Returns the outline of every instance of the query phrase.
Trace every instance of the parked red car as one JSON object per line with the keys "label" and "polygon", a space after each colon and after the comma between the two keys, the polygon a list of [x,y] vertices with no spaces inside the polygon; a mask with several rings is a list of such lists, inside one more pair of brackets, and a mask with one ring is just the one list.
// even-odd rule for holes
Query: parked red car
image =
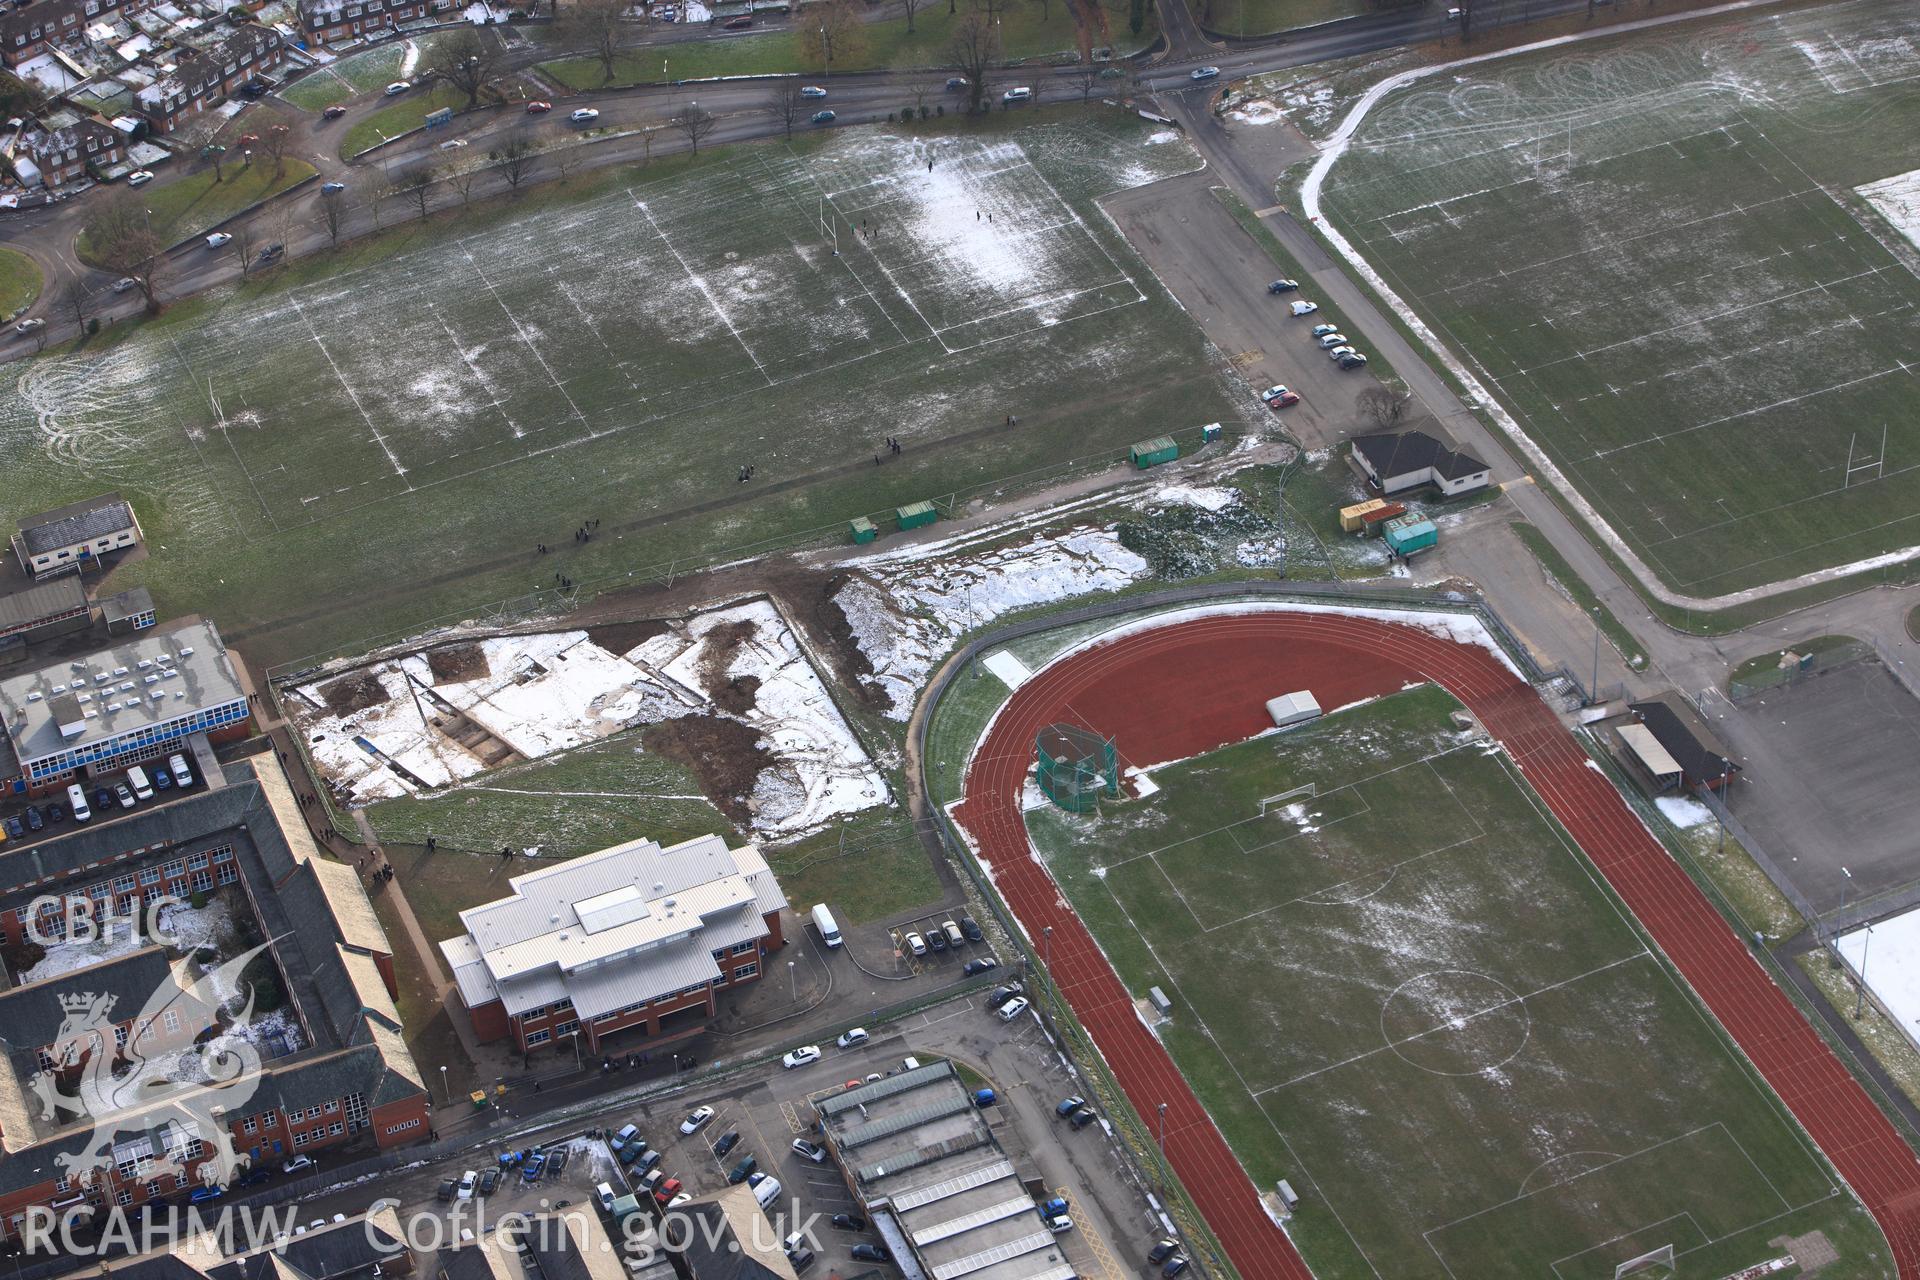
{"label": "parked red car", "polygon": [[552,103],[544,101],[531,101],[527,103],[526,110],[527,114],[538,114],[552,111]]}
{"label": "parked red car", "polygon": [[732,30],[746,29],[753,26],[753,20],[750,16],[742,15],[729,19],[721,24],[723,29]]}
{"label": "parked red car", "polygon": [[257,134],[248,133],[240,136],[237,141],[237,145],[244,147],[253,145],[258,143],[261,140]]}

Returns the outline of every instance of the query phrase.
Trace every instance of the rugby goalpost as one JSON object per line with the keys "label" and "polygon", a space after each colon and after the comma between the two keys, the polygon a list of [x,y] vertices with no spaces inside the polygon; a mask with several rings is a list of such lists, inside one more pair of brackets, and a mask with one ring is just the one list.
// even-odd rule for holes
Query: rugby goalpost
{"label": "rugby goalpost", "polygon": [[1292,800],[1303,797],[1310,799],[1317,799],[1317,783],[1308,783],[1273,796],[1262,798],[1259,802],[1261,818],[1267,816],[1270,808],[1277,805],[1283,805]]}
{"label": "rugby goalpost", "polygon": [[1628,1276],[1650,1271],[1655,1268],[1662,1268],[1671,1275],[1676,1269],[1674,1246],[1670,1243],[1616,1265],[1613,1280],[1623,1280]]}
{"label": "rugby goalpost", "polygon": [[829,244],[835,257],[839,252],[838,245],[837,224],[826,196],[822,195],[819,200],[818,221],[823,241]]}

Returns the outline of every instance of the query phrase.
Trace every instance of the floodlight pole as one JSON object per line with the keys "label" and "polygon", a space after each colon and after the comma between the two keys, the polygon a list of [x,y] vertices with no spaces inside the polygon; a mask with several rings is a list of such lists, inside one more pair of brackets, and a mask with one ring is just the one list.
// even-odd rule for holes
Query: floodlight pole
{"label": "floodlight pole", "polygon": [[1157,1107],[1158,1117],[1158,1134],[1157,1143],[1163,1164],[1165,1160],[1165,1119],[1168,1108],[1167,1102],[1160,1102]]}
{"label": "floodlight pole", "polygon": [[1050,950],[1051,939],[1053,932],[1052,926],[1045,926],[1043,930],[1043,948],[1044,966],[1050,983],[1052,980]]}
{"label": "floodlight pole", "polygon": [[1724,856],[1725,846],[1726,824],[1724,814],[1728,810],[1730,768],[1731,760],[1723,760],[1723,774],[1720,791],[1720,807],[1715,813],[1719,829],[1718,853]]}
{"label": "floodlight pole", "polygon": [[1863,942],[1862,958],[1858,978],[1856,1008],[1853,1016],[1857,1022],[1863,1015],[1864,997],[1866,983],[1867,961],[1872,932],[1871,924],[1866,927],[1866,936]]}

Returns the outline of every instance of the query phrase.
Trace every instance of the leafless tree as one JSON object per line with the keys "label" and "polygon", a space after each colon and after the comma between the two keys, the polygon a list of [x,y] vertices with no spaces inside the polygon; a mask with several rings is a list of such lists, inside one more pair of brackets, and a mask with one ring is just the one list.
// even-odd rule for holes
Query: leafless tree
{"label": "leafless tree", "polygon": [[795,126],[805,114],[807,102],[800,94],[800,86],[796,80],[789,79],[781,81],[768,97],[764,110],[782,124],[787,138],[791,139]]}
{"label": "leafless tree", "polygon": [[163,244],[153,229],[143,201],[134,192],[122,190],[97,205],[87,220],[85,234],[92,257],[104,267],[134,281],[149,314],[158,314],[160,307],[157,291],[157,282],[163,261]]}
{"label": "leafless tree", "polygon": [[433,168],[428,163],[421,163],[405,171],[395,179],[395,194],[415,204],[419,219],[424,221],[428,214],[434,176]]}
{"label": "leafless tree", "polygon": [[630,0],[575,0],[562,15],[556,15],[555,24],[563,43],[594,58],[601,64],[603,85],[611,82],[625,31],[625,17]]}
{"label": "leafless tree", "polygon": [[954,27],[949,40],[948,53],[950,63],[959,74],[966,78],[970,112],[982,111],[988,86],[988,72],[999,57],[998,26],[981,10],[975,9],[962,17]]}
{"label": "leafless tree", "polygon": [[422,72],[421,79],[429,84],[445,84],[466,96],[466,109],[475,107],[484,93],[493,87],[507,69],[505,49],[493,34],[465,25],[444,37],[435,46],[429,62]]}
{"label": "leafless tree", "polygon": [[537,149],[532,139],[523,132],[516,132],[511,134],[491,156],[494,168],[499,171],[511,191],[517,192],[530,173],[535,159]]}
{"label": "leafless tree", "polygon": [[672,117],[671,124],[687,139],[691,154],[697,154],[700,142],[712,132],[715,124],[715,116],[694,102],[690,102]]}
{"label": "leafless tree", "polygon": [[52,301],[52,309],[66,316],[70,316],[76,325],[84,331],[89,299],[89,292],[83,280],[78,277],[70,277],[61,284]]}
{"label": "leafless tree", "polygon": [[926,0],[900,0],[906,16],[906,30],[910,35],[915,31],[914,23],[916,11],[925,5]]}
{"label": "leafless tree", "polygon": [[1100,67],[1084,57],[1070,69],[1070,79],[1081,89],[1083,102],[1089,101],[1099,82]]}
{"label": "leafless tree", "polygon": [[853,62],[863,50],[866,35],[862,0],[825,0],[807,8],[799,19],[798,42],[803,59],[819,63],[829,75],[836,60],[845,66]]}
{"label": "leafless tree", "polygon": [[361,185],[363,202],[368,209],[375,229],[380,230],[382,205],[394,192],[394,180],[385,170],[375,167],[369,169]]}
{"label": "leafless tree", "polygon": [[481,176],[486,172],[490,165],[467,162],[456,166],[449,171],[447,178],[449,185],[458,193],[463,207],[469,205],[475,188]]}
{"label": "leafless tree", "polygon": [[251,219],[243,219],[230,225],[229,232],[233,237],[232,246],[240,261],[243,278],[249,273],[254,263],[254,249],[257,238]]}
{"label": "leafless tree", "polygon": [[1363,390],[1356,398],[1356,409],[1380,431],[1390,430],[1403,423],[1413,407],[1413,397],[1406,390],[1375,384]]}
{"label": "leafless tree", "polygon": [[346,194],[343,190],[322,191],[319,200],[320,215],[331,246],[337,247],[344,225],[348,208]]}
{"label": "leafless tree", "polygon": [[273,163],[271,181],[278,181],[284,172],[286,161],[295,142],[292,122],[279,112],[276,107],[257,108],[253,120],[253,131],[261,138],[257,148]]}

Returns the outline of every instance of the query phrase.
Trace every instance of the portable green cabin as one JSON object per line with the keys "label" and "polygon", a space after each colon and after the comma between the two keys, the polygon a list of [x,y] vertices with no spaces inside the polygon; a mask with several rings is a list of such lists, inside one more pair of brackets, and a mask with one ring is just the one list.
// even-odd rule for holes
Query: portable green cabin
{"label": "portable green cabin", "polygon": [[1202,435],[1203,443],[1213,443],[1222,439],[1223,431],[1223,425],[1217,422],[1204,425],[1202,429]]}
{"label": "portable green cabin", "polygon": [[938,517],[937,508],[930,502],[922,501],[896,508],[895,514],[898,526],[903,531],[934,523]]}
{"label": "portable green cabin", "polygon": [[1176,460],[1179,456],[1178,446],[1170,436],[1164,436],[1134,444],[1130,450],[1130,458],[1137,467],[1141,469]]}
{"label": "portable green cabin", "polygon": [[852,542],[856,544],[865,544],[874,541],[877,535],[877,528],[868,517],[863,516],[855,518],[848,523]]}
{"label": "portable green cabin", "polygon": [[1437,545],[1437,527],[1430,521],[1417,516],[1407,515],[1386,522],[1384,528],[1384,538],[1390,550],[1397,556],[1408,556]]}

